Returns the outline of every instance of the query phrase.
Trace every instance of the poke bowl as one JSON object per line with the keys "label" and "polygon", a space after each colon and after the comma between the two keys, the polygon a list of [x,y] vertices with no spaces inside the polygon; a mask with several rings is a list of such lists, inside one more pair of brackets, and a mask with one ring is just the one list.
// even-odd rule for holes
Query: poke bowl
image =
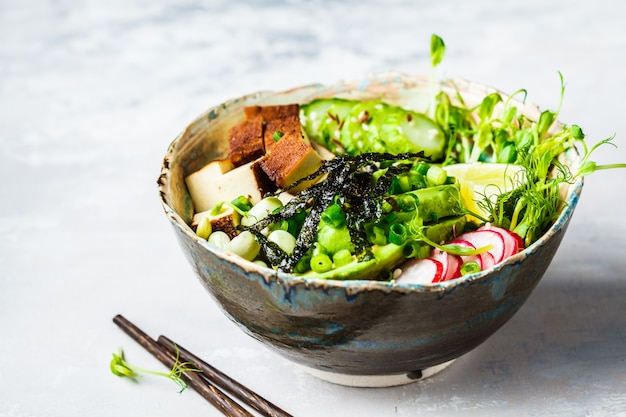
{"label": "poke bowl", "polygon": [[[303,107],[320,100],[337,98],[359,102],[378,101],[426,115],[432,102],[433,80],[427,77],[395,73],[380,73],[361,80],[339,82],[333,85],[310,85],[279,92],[258,92],[228,101],[210,108],[186,127],[170,145],[164,158],[158,184],[162,206],[186,257],[203,286],[225,314],[247,334],[318,377],[335,383],[354,386],[387,386],[408,383],[431,375],[480,345],[510,319],[522,306],[545,273],[563,238],[583,187],[582,178],[573,178],[559,185],[560,204],[545,230],[502,260],[452,278],[428,282],[417,279],[401,280],[403,264],[385,269],[368,264],[360,275],[306,272],[301,273],[248,258],[201,235],[196,215],[204,210],[193,196],[189,177],[216,161],[208,177],[210,183],[232,168],[224,169],[221,163],[233,157],[233,129],[246,121],[246,112],[264,107],[298,105],[301,113]],[[526,104],[489,87],[460,79],[437,81],[437,90],[467,108],[476,108],[490,95],[496,94],[514,105],[517,113],[532,121],[540,120],[542,112],[537,106]],[[559,154],[557,167],[573,173],[580,162],[575,148]],[[236,181],[218,185],[226,189],[239,187]],[[283,141],[273,131],[274,147]],[[240,229],[228,231],[233,237],[243,233]],[[555,121],[550,129],[561,129],[562,125]],[[310,181],[326,181],[310,175]],[[502,111],[500,100],[494,111]],[[420,260],[432,256],[420,255]]]}

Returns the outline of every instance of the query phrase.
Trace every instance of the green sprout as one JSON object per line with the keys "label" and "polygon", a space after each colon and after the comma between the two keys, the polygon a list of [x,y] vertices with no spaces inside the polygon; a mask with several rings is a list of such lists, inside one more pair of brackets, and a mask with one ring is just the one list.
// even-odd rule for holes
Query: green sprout
{"label": "green sprout", "polygon": [[430,116],[433,120],[435,119],[436,103],[437,87],[435,69],[442,61],[445,53],[445,44],[442,38],[435,34],[431,35],[430,53],[431,73],[430,77],[431,89],[431,97]]}
{"label": "green sprout", "polygon": [[188,388],[188,384],[182,377],[183,372],[187,371],[194,372],[202,372],[201,370],[189,367],[193,363],[189,362],[179,362],[179,354],[177,349],[176,354],[175,363],[169,373],[147,370],[130,364],[125,360],[123,351],[121,348],[118,353],[113,353],[113,357],[110,363],[110,369],[113,374],[120,377],[126,377],[135,380],[145,374],[164,377],[169,379],[176,383],[180,388],[179,393],[181,393]]}

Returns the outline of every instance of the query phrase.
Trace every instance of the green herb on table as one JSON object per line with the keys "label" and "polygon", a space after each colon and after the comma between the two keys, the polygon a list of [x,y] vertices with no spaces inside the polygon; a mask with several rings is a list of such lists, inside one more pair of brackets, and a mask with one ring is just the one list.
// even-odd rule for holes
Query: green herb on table
{"label": "green herb on table", "polygon": [[175,364],[169,373],[147,370],[130,364],[125,360],[123,351],[120,349],[119,353],[113,353],[113,357],[110,363],[110,369],[113,374],[120,377],[126,377],[135,380],[145,374],[164,377],[169,379],[176,383],[180,389],[179,393],[181,393],[188,388],[188,385],[182,377],[182,373],[185,371],[196,372],[203,372],[200,370],[189,367],[190,362],[179,362],[178,353],[177,354]]}

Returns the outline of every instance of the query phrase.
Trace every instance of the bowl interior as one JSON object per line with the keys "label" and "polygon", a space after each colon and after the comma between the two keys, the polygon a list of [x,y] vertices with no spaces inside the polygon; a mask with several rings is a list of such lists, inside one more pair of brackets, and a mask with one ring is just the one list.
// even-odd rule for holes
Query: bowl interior
{"label": "bowl interior", "polygon": [[[228,133],[230,128],[243,120],[243,108],[252,105],[261,105],[303,103],[319,98],[332,97],[363,100],[378,99],[419,112],[425,112],[430,104],[431,84],[428,77],[394,73],[371,74],[367,79],[352,81],[343,81],[333,85],[313,84],[279,92],[258,92],[231,100],[209,109],[188,125],[170,145],[158,181],[162,205],[169,218],[178,226],[195,239],[195,235],[189,226],[194,213],[193,202],[185,185],[184,178],[213,160],[226,158],[228,154]],[[453,79],[440,82],[440,89],[453,97],[460,96],[468,108],[478,105],[486,95],[497,92],[506,98],[505,94],[494,88],[461,79]],[[574,182],[561,186],[561,195],[563,202],[563,211],[553,227],[539,242],[549,238],[552,232],[571,216],[582,188],[583,181],[581,177]],[[521,102],[513,99],[520,111],[531,120],[538,120],[540,113],[538,106]],[[580,164],[580,156],[573,151],[561,157],[561,162],[573,169]],[[552,127],[553,132],[562,125],[558,122]],[[294,276],[281,274],[288,279],[299,279]],[[337,281],[337,285],[346,285],[341,281]],[[534,250],[531,245],[526,251]],[[532,246],[542,246],[537,242]]]}

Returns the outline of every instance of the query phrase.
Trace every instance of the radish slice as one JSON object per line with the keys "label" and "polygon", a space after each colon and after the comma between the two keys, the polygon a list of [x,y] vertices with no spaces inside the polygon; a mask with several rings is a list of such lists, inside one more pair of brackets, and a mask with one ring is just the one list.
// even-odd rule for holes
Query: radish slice
{"label": "radish slice", "polygon": [[[469,262],[476,262],[482,270],[483,266],[482,265],[482,257],[479,255],[462,255],[460,257],[463,264]],[[474,245],[470,242],[466,240],[457,238],[451,241],[450,243],[455,245],[472,249],[476,249]]]}
{"label": "radish slice", "polygon": [[504,242],[505,250],[503,256],[503,260],[513,255],[519,251],[520,247],[521,237],[514,233],[506,229],[491,225],[487,224],[478,229],[479,231],[484,230],[489,230],[494,231],[502,235]]}
{"label": "radish slice", "polygon": [[448,254],[448,264],[449,264],[447,273],[443,281],[445,281],[461,277],[461,267],[463,262],[460,256],[452,254]]}
{"label": "radish slice", "polygon": [[442,264],[443,268],[442,275],[436,280],[431,281],[434,282],[438,282],[446,280],[450,275],[450,270],[456,268],[457,266],[450,263],[451,259],[448,253],[442,251],[438,249],[434,249],[431,254],[430,258],[438,261]]}
{"label": "radish slice", "polygon": [[456,278],[461,276],[460,269],[462,265],[462,261],[460,257],[456,255],[451,254],[442,251],[438,249],[434,249],[432,253],[430,258],[437,260],[442,263],[443,267],[443,271],[441,276],[439,280],[432,282],[438,282],[445,281]]}
{"label": "radish slice", "polygon": [[445,259],[441,264],[447,265],[445,272],[442,276],[440,281],[432,281],[437,282],[450,280],[461,276],[461,271],[462,261],[460,257],[456,255],[451,254],[435,249],[433,254],[431,257],[438,260]]}
{"label": "radish slice", "polygon": [[413,259],[406,262],[401,267],[403,272],[400,275],[396,280],[396,282],[421,284],[429,284],[434,282],[438,282],[442,280],[443,264],[438,260],[431,258],[426,258],[422,259]]}
{"label": "radish slice", "polygon": [[483,229],[465,233],[457,237],[462,240],[466,240],[473,244],[475,248],[479,249],[489,245],[493,246],[488,252],[492,254],[496,264],[497,263],[503,260],[505,251],[505,243],[502,234],[492,230]]}
{"label": "radish slice", "polygon": [[485,270],[495,265],[497,263],[496,262],[493,255],[490,252],[486,252],[479,255],[481,260],[481,270]]}

